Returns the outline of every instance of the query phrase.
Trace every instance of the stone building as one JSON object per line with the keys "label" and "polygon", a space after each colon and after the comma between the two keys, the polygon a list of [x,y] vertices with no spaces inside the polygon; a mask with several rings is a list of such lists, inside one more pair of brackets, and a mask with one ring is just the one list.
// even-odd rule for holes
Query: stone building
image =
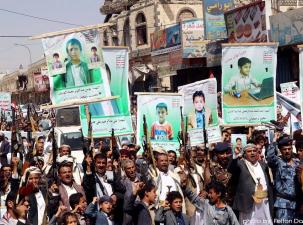
{"label": "stone building", "polygon": [[203,18],[202,0],[177,0],[159,1],[155,0],[135,1],[107,0],[100,8],[101,13],[107,15],[104,22],[108,22],[108,26],[101,30],[101,39],[104,46],[128,46],[130,51],[130,86],[132,91],[145,91],[149,90],[156,91],[160,91],[171,86],[169,77],[161,79],[157,76],[156,70],[152,64],[151,55],[151,45],[150,34],[156,31],[173,25],[184,19],[193,18]]}

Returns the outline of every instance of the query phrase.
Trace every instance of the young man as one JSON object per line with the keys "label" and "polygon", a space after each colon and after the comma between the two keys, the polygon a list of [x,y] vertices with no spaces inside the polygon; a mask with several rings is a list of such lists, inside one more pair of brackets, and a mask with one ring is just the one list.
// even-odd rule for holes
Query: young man
{"label": "young man", "polygon": [[101,61],[100,60],[100,58],[98,54],[97,53],[97,49],[94,45],[91,49],[92,55],[90,58],[90,62],[92,63]]}
{"label": "young man", "polygon": [[175,222],[176,220],[177,224],[188,225],[190,224],[190,221],[186,214],[182,213],[182,208],[183,198],[180,192],[174,191],[167,193],[167,197],[166,200],[162,206],[156,211],[155,218],[155,222],[160,223],[164,223],[164,225],[171,225],[176,224]]}
{"label": "young man", "polygon": [[[124,224],[133,224],[131,223],[138,225],[152,225],[153,223],[153,219],[151,215],[151,213],[149,209],[150,206],[155,203],[157,195],[156,192],[156,186],[150,181],[148,181],[143,187],[143,184],[139,182],[133,183],[132,188],[132,193],[129,194],[131,195],[126,195],[125,198],[123,210],[124,210]],[[140,200],[141,201],[136,201],[137,196],[139,196]]]}
{"label": "young man", "polygon": [[194,110],[189,114],[188,121],[188,129],[195,128],[201,128],[201,130],[205,124],[205,128],[206,127],[210,124],[212,119],[211,116],[211,110],[206,106],[205,101],[205,96],[203,92],[204,91],[197,91],[193,94],[193,98]]}
{"label": "young man", "polygon": [[53,56],[53,60],[54,60],[52,64],[52,68],[53,70],[57,69],[62,68],[62,64],[60,60],[59,59],[59,54],[58,53],[54,53]]}
{"label": "young man", "polygon": [[[287,224],[295,219],[297,195],[296,194],[296,188],[298,184],[296,181],[296,170],[299,165],[299,160],[294,158],[293,159],[292,146],[292,139],[287,136],[278,137],[280,133],[276,133],[275,136],[274,141],[268,148],[266,153],[266,157],[268,164],[274,172],[275,188],[276,197],[274,207],[275,205],[275,221],[278,221],[279,224]],[[276,154],[277,146],[280,151],[281,155],[280,157]]]}
{"label": "young man", "polygon": [[[221,182],[213,181],[206,186],[206,189],[208,193],[204,192],[199,196],[191,191],[187,188],[185,189],[187,181],[186,180],[186,175],[181,180],[181,184],[183,188],[184,195],[194,204],[199,212],[203,215],[201,219],[200,224],[207,225],[215,225],[219,224],[232,225],[238,225],[239,223],[233,211],[224,201],[226,193],[225,186]],[[208,199],[204,199],[208,194]]]}
{"label": "young man", "polygon": [[238,61],[239,74],[236,75],[231,77],[227,85],[225,86],[224,91],[228,93],[232,96],[243,91],[248,90],[252,88],[251,85],[255,85],[253,86],[258,87],[261,85],[258,81],[251,77],[250,72],[252,63],[250,59],[245,57],[241,57]]}
{"label": "young man", "polygon": [[167,104],[163,102],[156,104],[156,109],[158,117],[158,121],[154,122],[151,127],[151,139],[160,140],[169,140],[173,139],[173,132],[171,124],[166,121],[166,116],[168,115],[168,111]]}
{"label": "young man", "polygon": [[105,195],[106,196],[102,196],[99,200],[99,210],[97,202],[98,204],[97,198],[94,198],[93,202],[89,204],[85,212],[88,216],[95,218],[96,218],[96,222],[95,224],[109,225],[113,225],[114,223],[111,216],[113,207],[113,201],[110,197]]}

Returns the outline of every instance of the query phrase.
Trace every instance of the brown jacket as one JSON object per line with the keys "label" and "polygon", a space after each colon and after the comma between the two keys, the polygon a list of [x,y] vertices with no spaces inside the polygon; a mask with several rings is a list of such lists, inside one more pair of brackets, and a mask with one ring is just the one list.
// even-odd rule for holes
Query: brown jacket
{"label": "brown jacket", "polygon": [[[194,109],[193,111],[189,113],[188,118],[188,129],[197,128],[197,124],[196,113]],[[209,108],[205,107],[205,127],[208,127],[210,123],[211,125],[212,120],[211,111]]]}
{"label": "brown jacket", "polygon": [[[65,188],[61,183],[59,186],[59,194],[61,199],[60,201],[60,205],[64,205],[68,210],[72,209],[70,207],[69,201],[68,194]],[[74,181],[72,186],[76,189],[76,191],[81,193],[84,197],[86,199],[85,193],[83,187],[79,185],[77,185]]]}

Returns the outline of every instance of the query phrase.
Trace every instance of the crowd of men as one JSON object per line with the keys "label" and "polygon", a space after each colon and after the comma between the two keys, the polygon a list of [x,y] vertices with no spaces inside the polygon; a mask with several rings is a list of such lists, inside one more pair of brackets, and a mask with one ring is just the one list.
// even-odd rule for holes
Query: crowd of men
{"label": "crowd of men", "polygon": [[52,152],[52,138],[41,136],[36,139],[31,150],[30,140],[23,138],[24,151],[9,155],[10,147],[3,133],[0,133],[0,157],[1,169],[0,190],[1,200],[0,204],[1,224],[17,225],[26,224],[40,225],[49,224],[70,225],[74,224],[135,225],[151,225],[155,224],[178,225],[204,225],[270,224],[303,224],[303,130],[298,130],[293,133],[292,138],[279,130],[275,131],[273,140],[269,142],[265,132],[251,129],[247,133],[248,145],[238,146],[234,149],[231,145],[232,128],[225,128],[222,132],[222,142],[208,146],[202,145],[194,147],[181,146],[177,152],[173,150],[166,151],[161,147],[154,148],[152,154],[129,142],[122,142],[120,148],[107,146],[103,143],[99,148],[85,153],[82,165],[78,164],[71,154],[72,149],[67,145],[59,146],[57,156]]}

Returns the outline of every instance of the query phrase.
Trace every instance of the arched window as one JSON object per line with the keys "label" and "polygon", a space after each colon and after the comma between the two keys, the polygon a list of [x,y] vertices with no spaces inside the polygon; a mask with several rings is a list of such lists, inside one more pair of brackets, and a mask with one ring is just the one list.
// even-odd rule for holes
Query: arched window
{"label": "arched window", "polygon": [[125,21],[123,28],[123,42],[124,46],[129,46],[130,48],[130,25],[128,17]]}
{"label": "arched window", "polygon": [[186,19],[195,18],[195,16],[194,12],[189,9],[186,9],[182,10],[179,14],[178,18],[178,22],[179,22]]}
{"label": "arched window", "polygon": [[142,45],[147,44],[147,32],[146,19],[143,13],[139,13],[136,18],[136,33],[137,45]]}

